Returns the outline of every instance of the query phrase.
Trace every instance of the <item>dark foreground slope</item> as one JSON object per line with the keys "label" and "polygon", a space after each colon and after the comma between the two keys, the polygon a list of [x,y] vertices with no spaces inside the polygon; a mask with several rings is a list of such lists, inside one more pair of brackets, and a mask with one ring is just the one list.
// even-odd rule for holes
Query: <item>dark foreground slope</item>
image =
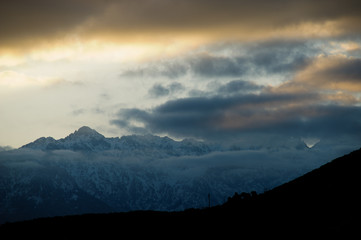
{"label": "dark foreground slope", "polygon": [[[353,234],[353,236],[360,235],[361,229],[361,149],[337,159],[296,179],[254,198],[247,200],[240,200],[241,196],[236,196],[231,199],[223,206],[227,211],[240,213],[246,211],[248,216],[253,216],[252,218],[266,229],[273,233],[281,232],[291,234],[299,234],[306,235],[315,233],[328,236]],[[255,217],[252,211],[258,215]]]}
{"label": "dark foreground slope", "polygon": [[32,235],[39,238],[72,238],[90,236],[115,236],[120,237],[129,234],[134,237],[139,236],[177,237],[182,236],[211,236],[218,234],[224,236],[285,236],[293,239],[302,236],[340,236],[351,235],[356,238],[360,234],[361,200],[360,194],[361,176],[361,149],[337,159],[303,176],[260,195],[252,194],[236,194],[223,205],[206,209],[193,209],[180,212],[165,212],[141,211],[125,213],[101,214],[61,217],[6,224],[0,227],[1,233],[12,236],[20,234]]}

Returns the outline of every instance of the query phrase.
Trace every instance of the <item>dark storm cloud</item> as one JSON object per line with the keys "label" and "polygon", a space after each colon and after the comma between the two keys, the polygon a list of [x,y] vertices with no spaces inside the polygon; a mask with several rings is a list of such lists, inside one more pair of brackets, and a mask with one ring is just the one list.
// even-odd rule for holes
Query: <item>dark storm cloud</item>
{"label": "dark storm cloud", "polygon": [[178,135],[182,134],[191,136],[195,134],[199,136],[199,132],[208,131],[210,122],[209,123],[210,118],[217,116],[216,112],[223,106],[228,106],[229,104],[226,100],[214,101],[209,100],[211,99],[199,98],[189,98],[180,100],[170,101],[156,108],[151,112],[138,109],[121,109],[118,114],[118,119],[112,121],[112,123],[117,125],[122,128],[125,127],[132,131],[137,130],[139,133],[139,129],[135,125],[133,130],[132,121],[142,122],[145,126],[143,131],[158,132],[167,132]]}
{"label": "dark storm cloud", "polygon": [[144,124],[143,132],[164,133],[179,137],[193,137],[207,139],[219,140],[252,134],[278,135],[299,137],[311,135],[321,137],[334,137],[345,135],[356,137],[361,135],[361,108],[332,105],[326,106],[314,104],[320,96],[314,94],[304,95],[287,95],[267,94],[257,95],[250,94],[236,97],[189,98],[169,101],[149,111],[145,111],[138,109],[119,110],[118,119],[111,122],[121,127],[131,128],[131,122],[136,121]]}

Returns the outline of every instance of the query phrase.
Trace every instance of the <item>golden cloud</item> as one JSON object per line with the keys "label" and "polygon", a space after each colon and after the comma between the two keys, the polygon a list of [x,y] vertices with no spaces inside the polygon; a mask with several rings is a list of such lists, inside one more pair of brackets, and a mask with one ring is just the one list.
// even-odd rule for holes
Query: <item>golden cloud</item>
{"label": "golden cloud", "polygon": [[2,33],[0,37],[0,50],[8,49],[27,50],[41,47],[44,42],[54,42],[74,36],[86,42],[93,41],[101,41],[117,43],[171,42],[176,39],[187,40],[202,39],[202,42],[222,39],[230,40],[235,39],[248,41],[258,39],[288,37],[329,37],[361,32],[361,18],[359,12],[361,5],[359,1],[354,0],[310,1],[283,0],[271,1],[261,0],[241,1],[226,0],[222,1],[210,0],[185,0],[181,1],[161,0],[152,1],[142,0],[105,1],[97,0],[66,0],[62,1],[36,0],[30,2],[25,0],[4,0],[0,12],[0,26]]}
{"label": "golden cloud", "polygon": [[5,87],[15,88],[19,88],[33,86],[40,86],[44,87],[64,82],[64,80],[58,78],[54,78],[43,76],[32,77],[25,74],[14,71],[3,71],[1,72],[0,73],[0,86]]}

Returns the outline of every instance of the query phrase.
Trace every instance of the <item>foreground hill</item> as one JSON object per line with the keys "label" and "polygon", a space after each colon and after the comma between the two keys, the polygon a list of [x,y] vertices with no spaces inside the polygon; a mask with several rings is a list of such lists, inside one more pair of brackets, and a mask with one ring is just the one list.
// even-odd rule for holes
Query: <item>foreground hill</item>
{"label": "foreground hill", "polygon": [[242,196],[233,196],[223,207],[229,212],[242,212],[246,207],[251,206],[246,211],[248,215],[258,214],[260,217],[255,217],[260,224],[272,231],[285,231],[291,233],[316,233],[328,235],[357,233],[361,226],[361,196],[360,192],[361,186],[361,149],[336,159],[304,175],[248,201],[241,200]]}
{"label": "foreground hill", "polygon": [[361,198],[359,192],[361,180],[360,172],[361,166],[361,149],[337,159],[292,181],[275,188],[260,195],[243,193],[233,195],[224,205],[203,209],[191,209],[184,211],[176,212],[138,211],[125,213],[99,214],[50,218],[2,225],[0,229],[6,234],[27,233],[39,237],[48,237],[44,230],[56,233],[55,237],[63,237],[74,238],[78,236],[101,236],[117,234],[131,234],[131,236],[196,236],[215,236],[219,234],[224,237],[231,236],[251,236],[255,237],[266,236],[281,236],[290,238],[307,237],[351,236],[356,237],[360,228],[360,206]]}

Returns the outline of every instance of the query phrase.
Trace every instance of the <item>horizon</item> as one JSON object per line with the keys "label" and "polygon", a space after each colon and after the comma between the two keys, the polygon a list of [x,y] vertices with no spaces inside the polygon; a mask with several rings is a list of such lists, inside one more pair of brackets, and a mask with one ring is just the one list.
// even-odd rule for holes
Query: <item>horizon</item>
{"label": "horizon", "polygon": [[[184,141],[188,139],[189,139],[200,142],[203,142],[205,141],[193,138],[184,138],[182,139],[172,138],[168,136],[164,136],[156,135],[148,133],[144,134],[134,134],[111,137],[103,135],[102,133],[88,126],[82,126],[72,132],[71,132],[64,136],[59,138],[55,138],[51,136],[42,136],[37,138],[30,142],[23,145],[18,148],[15,148],[11,146],[0,146],[1,147],[2,147],[6,150],[12,150],[21,148],[38,140],[44,138],[50,138],[56,140],[56,141],[67,138],[71,135],[81,131],[85,133],[85,131],[88,132],[92,131],[108,139],[114,138],[118,138],[121,139],[122,137],[137,136],[142,136],[140,137],[149,136],[163,138],[167,138],[173,141],[178,142]],[[316,138],[300,138],[295,140],[298,140],[296,141],[303,142],[308,149],[311,149],[318,144],[321,140]],[[242,146],[247,148],[244,149],[255,147],[251,145],[249,146]],[[283,144],[289,141],[289,139],[284,139],[286,140],[280,144]],[[222,144],[219,142],[212,142],[216,144]],[[280,145],[278,146],[274,146],[277,147],[282,146]],[[209,142],[204,142],[206,143],[211,143]],[[237,143],[233,143],[231,144],[235,144]],[[263,147],[267,147],[269,146],[265,146]],[[229,144],[228,142],[226,145]]]}
{"label": "horizon", "polygon": [[339,145],[348,148],[361,145],[361,3],[355,0],[307,1],[278,1],[186,0],[182,1],[160,0],[155,1],[139,0],[107,1],[93,0],[89,1],[79,0],[52,1],[36,0],[31,2],[4,0],[0,11],[2,32],[0,39],[0,147],[8,146],[18,148],[43,136],[50,136],[56,139],[62,138],[82,126],[90,126],[108,137],[149,134],[177,139],[191,138],[212,142],[266,145],[271,143],[276,145],[297,138],[311,148],[319,142],[327,144],[331,148]]}

